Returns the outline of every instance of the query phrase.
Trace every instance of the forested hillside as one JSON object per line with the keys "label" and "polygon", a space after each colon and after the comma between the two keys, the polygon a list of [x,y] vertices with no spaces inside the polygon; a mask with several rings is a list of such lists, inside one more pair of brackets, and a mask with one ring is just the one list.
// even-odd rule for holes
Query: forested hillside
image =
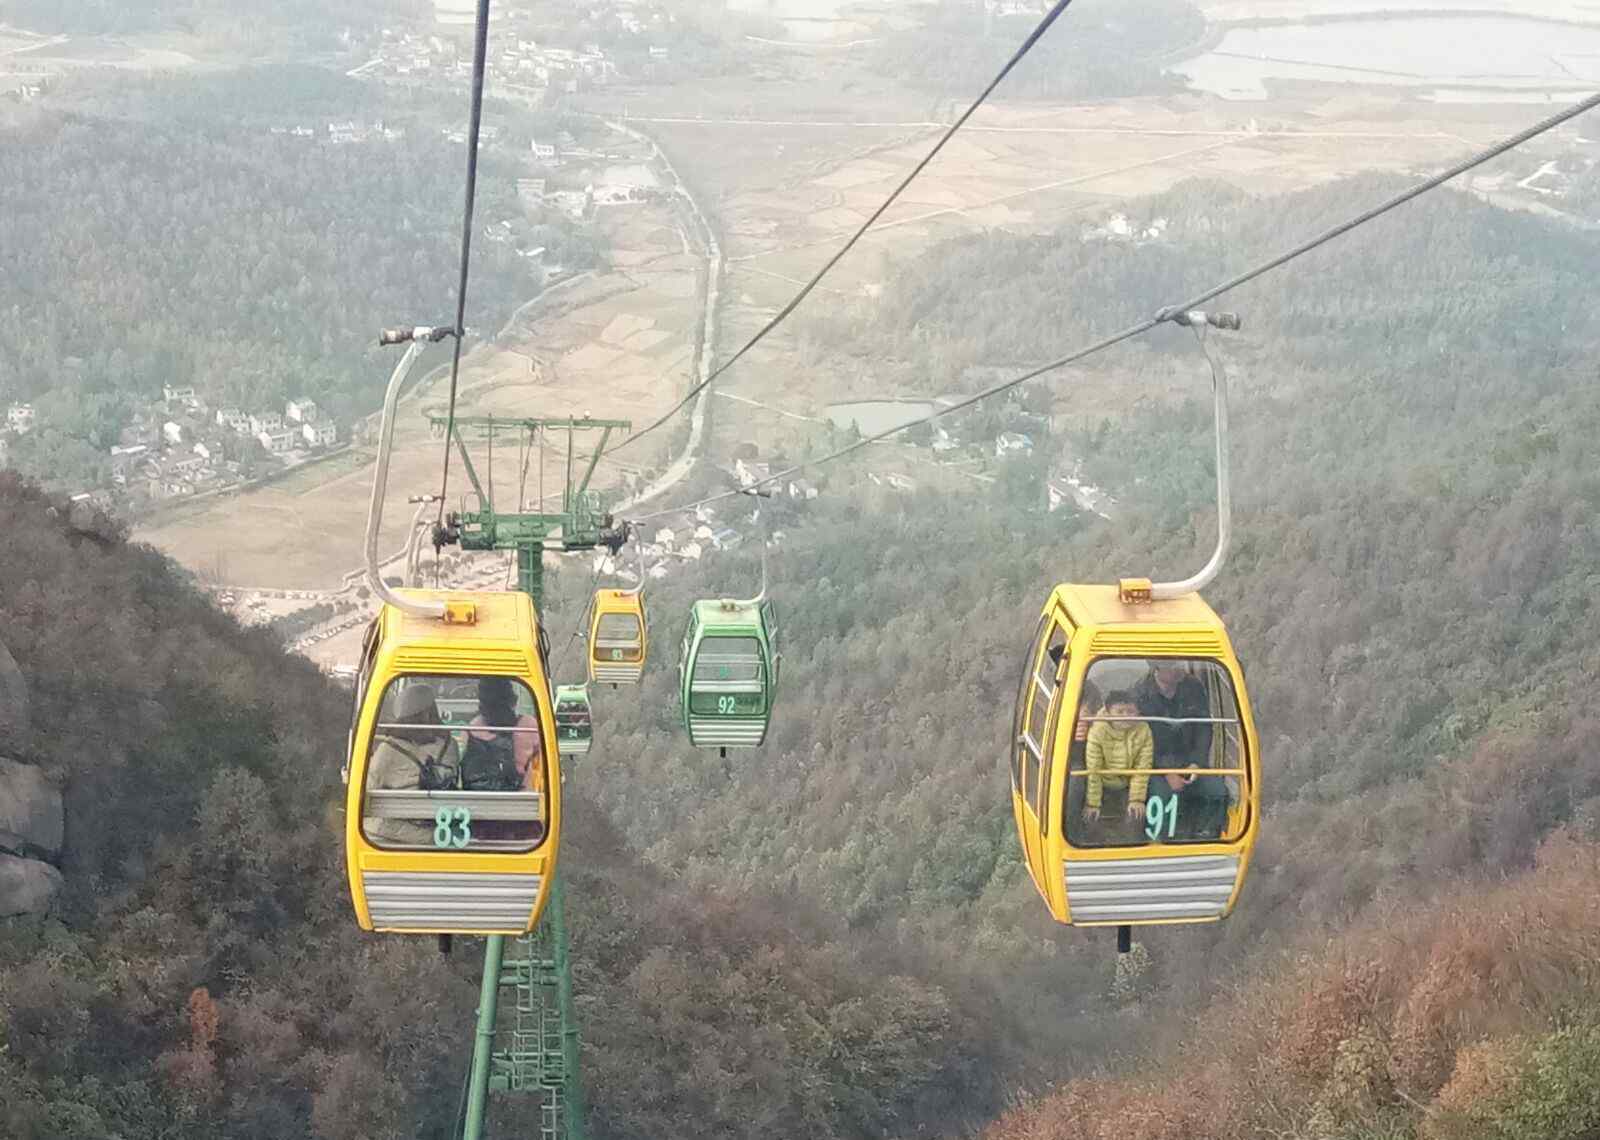
{"label": "forested hillside", "polygon": [[[445,319],[454,307],[463,149],[440,135],[439,122],[455,122],[460,113],[308,68],[274,67],[197,77],[101,84],[71,96],[72,112],[19,113],[0,129],[0,254],[8,267],[0,282],[0,401],[32,399],[40,428],[13,444],[13,465],[62,485],[93,484],[123,426],[167,385],[193,387],[214,405],[279,411],[286,399],[309,395],[342,420],[373,409],[385,374],[375,346],[377,329],[398,322]],[[508,245],[479,241],[471,284],[474,318],[492,332],[514,306],[538,292],[540,275]],[[595,253],[564,238],[564,221],[541,231],[515,203],[515,167],[489,154],[479,184],[478,217],[516,219],[520,234],[580,267]],[[333,119],[385,125],[400,136],[334,145],[326,128]]]}
{"label": "forested hillside", "polygon": [[[1007,80],[1007,97],[1066,99],[1103,98],[1174,91],[1182,87],[1182,78],[1163,73],[1162,60],[1200,40],[1206,30],[1204,16],[1190,0],[1079,0],[1071,9],[1072,36],[1045,37]],[[985,86],[1037,24],[1041,11],[998,16],[979,5],[926,7],[928,23],[913,30],[883,37],[874,50],[875,69],[963,101]]]}
{"label": "forested hillside", "polygon": [[[117,529],[0,474],[0,627],[31,688],[34,727],[7,750],[65,783],[68,828],[58,918],[0,920],[0,1135],[17,1140],[198,1140],[315,1135],[323,1140],[450,1134],[470,1040],[479,958],[468,945],[446,960],[428,940],[360,935],[349,911],[340,852],[339,769],[349,699],[262,632],[239,629],[155,552],[125,545]],[[658,1135],[870,1137],[892,1130],[946,1132],[980,1123],[1000,1109],[1006,1028],[983,990],[906,950],[865,943],[777,898],[696,888],[640,863],[584,792],[607,774],[600,763],[575,774],[564,858],[595,1136],[644,1140]],[[512,1100],[498,1099],[502,1130],[532,1127]]]}
{"label": "forested hillside", "polygon": [[[1593,605],[1600,484],[1594,461],[1600,404],[1593,394],[1600,326],[1582,296],[1600,251],[1595,238],[1449,194],[1415,206],[1228,299],[1246,330],[1212,339],[1234,376],[1235,554],[1212,594],[1243,654],[1264,738],[1268,814],[1255,869],[1237,915],[1221,927],[1148,933],[1142,989],[1154,1010],[1194,1002],[1374,907],[1530,867],[1542,838],[1565,823],[1592,834],[1600,807],[1600,776],[1586,691],[1596,673],[1600,614]],[[767,749],[721,762],[672,742],[670,678],[648,680],[641,701],[606,699],[597,755],[615,756],[632,778],[606,782],[602,797],[619,824],[661,864],[688,867],[701,883],[788,890],[881,937],[936,937],[971,976],[990,981],[1039,1042],[1099,1041],[1083,1053],[1052,1052],[1058,1078],[1102,1058],[1108,1026],[1123,1047],[1171,1031],[1172,1017],[1118,1008],[1106,936],[1050,930],[1016,861],[1002,756],[1021,647],[1052,581],[1192,570],[1212,541],[1208,371],[1190,336],[1173,333],[1056,379],[1061,434],[1050,444],[1118,497],[1114,521],[1014,509],[929,491],[816,513],[775,558],[776,594],[787,615],[783,711]],[[1361,179],[1266,204],[1200,185],[1163,197],[1137,213],[1171,218],[1169,241],[1142,245],[1083,242],[1078,234],[959,241],[895,273],[879,314],[853,329],[835,325],[836,342],[876,361],[893,352],[923,390],[961,382],[967,366],[1036,363],[1149,312],[1386,192],[1388,184]],[[700,583],[658,590],[658,636],[675,645],[685,590],[744,587],[730,567]],[[1111,423],[1073,414],[1075,382],[1130,410]],[[1196,401],[1173,406],[1167,397],[1185,385]]]}
{"label": "forested hillside", "polygon": [[0,22],[38,32],[91,36],[172,33],[194,36],[250,52],[257,59],[267,49],[330,50],[339,46],[341,32],[370,33],[383,25],[426,15],[429,6],[422,0],[283,0],[257,7],[245,7],[232,0],[0,0]]}

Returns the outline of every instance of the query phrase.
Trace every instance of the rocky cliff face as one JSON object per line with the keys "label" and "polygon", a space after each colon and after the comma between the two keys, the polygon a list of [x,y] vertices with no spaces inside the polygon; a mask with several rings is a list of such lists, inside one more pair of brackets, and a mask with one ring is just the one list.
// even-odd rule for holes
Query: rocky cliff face
{"label": "rocky cliff face", "polygon": [[[0,917],[46,913],[62,884],[62,876],[53,864],[61,855],[64,837],[64,813],[61,792],[38,767],[0,756]],[[0,643],[0,748],[11,748],[21,741],[28,727],[28,700],[25,680],[8,650]]]}

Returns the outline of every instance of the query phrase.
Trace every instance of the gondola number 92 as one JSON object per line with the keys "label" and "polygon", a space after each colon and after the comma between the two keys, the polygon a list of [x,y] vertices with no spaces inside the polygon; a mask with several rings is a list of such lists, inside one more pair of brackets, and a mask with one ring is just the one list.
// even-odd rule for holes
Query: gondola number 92
{"label": "gondola number 92", "polygon": [[462,807],[453,808],[441,807],[437,812],[435,818],[434,844],[438,848],[466,848],[471,839],[470,823],[471,817],[469,809]]}
{"label": "gondola number 92", "polygon": [[729,715],[737,712],[737,698],[733,696],[719,696],[717,699],[717,711],[719,715]]}
{"label": "gondola number 92", "polygon": [[1165,838],[1173,838],[1178,812],[1178,799],[1174,797],[1156,797],[1147,800],[1145,812],[1147,820],[1145,832],[1152,842],[1156,842],[1163,838],[1162,832],[1165,827]]}

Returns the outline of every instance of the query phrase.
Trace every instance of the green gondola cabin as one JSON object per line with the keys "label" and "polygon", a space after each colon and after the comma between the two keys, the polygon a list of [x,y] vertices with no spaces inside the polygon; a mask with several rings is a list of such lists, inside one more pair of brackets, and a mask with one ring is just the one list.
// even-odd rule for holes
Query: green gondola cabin
{"label": "green gondola cabin", "polygon": [[708,599],[694,603],[684,638],[680,665],[683,723],[695,747],[759,747],[765,740],[780,673],[775,606],[770,600]]}

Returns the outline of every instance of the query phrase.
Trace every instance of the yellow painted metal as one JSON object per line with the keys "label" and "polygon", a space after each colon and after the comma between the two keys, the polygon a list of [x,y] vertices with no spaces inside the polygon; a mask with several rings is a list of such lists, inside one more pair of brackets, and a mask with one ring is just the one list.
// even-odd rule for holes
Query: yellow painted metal
{"label": "yellow painted metal", "polygon": [[[1056,682],[1041,743],[1049,760],[1036,798],[1045,808],[1043,821],[1013,778],[1013,807],[1020,843],[1034,883],[1056,921],[1076,925],[1173,924],[1220,920],[1232,911],[1246,878],[1259,827],[1261,794],[1260,748],[1241,668],[1221,619],[1197,593],[1166,600],[1126,601],[1120,586],[1061,584],[1054,588],[1043,609],[1037,634],[1031,644],[1008,758],[1015,773],[1022,727],[1029,723],[1030,699],[1041,693],[1036,678],[1047,657],[1053,629],[1066,635],[1066,650],[1061,660],[1043,668]],[[1063,817],[1075,720],[1086,674],[1095,661],[1110,658],[1163,658],[1212,660],[1224,670],[1233,684],[1243,755],[1241,769],[1217,770],[1218,775],[1234,774],[1240,784],[1239,801],[1230,808],[1223,840],[1089,848],[1072,846],[1066,841]],[[1092,872],[1094,865],[1128,860],[1158,875],[1175,860],[1210,856],[1238,861],[1231,892],[1217,914],[1204,917],[1073,919],[1067,896],[1067,877],[1075,866]],[[1040,779],[1040,771],[1032,768],[1026,777]]]}
{"label": "yellow painted metal", "polygon": [[[648,625],[642,591],[602,588],[596,591],[592,602],[588,644],[588,675],[590,681],[617,684],[639,684],[648,652]],[[636,633],[624,637],[608,636],[611,627],[628,618],[634,618]]]}
{"label": "yellow painted metal", "polygon": [[[357,683],[357,709],[349,743],[345,816],[345,847],[348,879],[357,920],[362,929],[399,933],[522,934],[534,929],[555,877],[561,822],[561,772],[550,689],[539,650],[538,614],[531,598],[521,591],[479,592],[407,589],[396,592],[404,598],[472,607],[476,618],[471,625],[453,624],[384,606],[368,634],[367,653]],[[545,830],[532,851],[509,853],[442,850],[384,850],[367,841],[361,826],[370,746],[384,691],[395,678],[418,674],[436,676],[504,675],[522,680],[535,697],[545,760],[543,795]],[[524,881],[537,886],[525,923],[494,928],[466,925],[420,929],[374,927],[364,888],[365,873],[442,873],[485,877],[485,882]]]}

